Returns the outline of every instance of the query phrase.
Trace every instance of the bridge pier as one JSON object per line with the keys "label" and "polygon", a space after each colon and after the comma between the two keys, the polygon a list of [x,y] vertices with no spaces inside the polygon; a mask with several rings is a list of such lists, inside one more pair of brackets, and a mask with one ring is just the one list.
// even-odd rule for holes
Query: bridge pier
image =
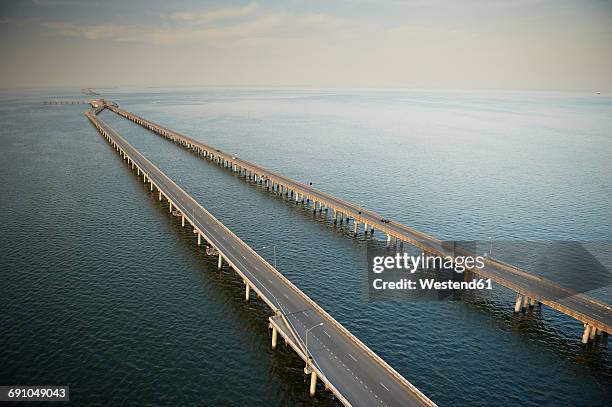
{"label": "bridge pier", "polygon": [[523,301],[522,295],[521,295],[517,293],[515,305],[514,310],[515,313],[519,313],[521,309],[522,299]]}
{"label": "bridge pier", "polygon": [[223,258],[220,252],[219,251],[218,260],[218,271],[221,271],[223,262]]}
{"label": "bridge pier", "polygon": [[273,350],[275,350],[277,346],[277,334],[278,336],[277,330],[273,325],[272,327],[272,333],[271,346]]}
{"label": "bridge pier", "polygon": [[198,232],[197,241],[199,243],[197,243],[199,247],[201,244],[201,239],[202,235]]}
{"label": "bridge pier", "polygon": [[250,285],[246,280],[245,282],[245,301],[248,302],[250,298]]}
{"label": "bridge pier", "polygon": [[314,397],[316,390],[317,379],[317,375],[315,371],[311,367],[311,376],[309,393],[311,397]]}
{"label": "bridge pier", "polygon": [[522,311],[525,312],[528,306],[529,298],[528,296],[524,296],[523,298]]}
{"label": "bridge pier", "polygon": [[185,216],[183,215],[181,215],[181,224],[183,228],[185,225]]}
{"label": "bridge pier", "polygon": [[588,324],[584,324],[584,329],[581,342],[584,344],[588,343],[590,336],[591,326]]}
{"label": "bridge pier", "polygon": [[354,236],[356,237],[358,235],[359,227],[359,222],[356,220],[354,220]]}
{"label": "bridge pier", "polygon": [[171,214],[172,210],[172,203],[173,202],[169,201],[169,211]]}

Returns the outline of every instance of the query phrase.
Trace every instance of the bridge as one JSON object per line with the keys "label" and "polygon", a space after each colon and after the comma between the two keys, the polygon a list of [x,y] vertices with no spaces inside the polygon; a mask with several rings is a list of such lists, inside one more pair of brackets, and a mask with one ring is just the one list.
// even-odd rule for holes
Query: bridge
{"label": "bridge", "polygon": [[[312,207],[313,211],[331,213],[334,223],[353,222],[353,229],[355,237],[359,233],[361,225],[365,234],[372,234],[376,230],[386,234],[388,243],[394,240],[395,245],[410,244],[429,254],[454,257],[465,253],[449,247],[440,240],[363,208],[353,203],[335,197],[315,188],[272,171],[181,134],[115,106],[108,106],[110,110],[165,138],[190,150],[203,158],[264,186],[271,190]],[[485,267],[480,269],[470,269],[470,273],[495,282],[514,291],[516,295],[514,306],[514,313],[524,312],[537,304],[544,305],[575,318],[583,324],[582,342],[587,343],[608,335],[612,329],[612,308],[607,304],[581,293],[574,292],[542,277],[528,273],[516,267],[489,257],[485,261]]]}
{"label": "bridge", "polygon": [[60,99],[53,99],[51,100],[47,100],[43,102],[43,104],[48,105],[77,105],[89,103],[83,100],[82,100]]}
{"label": "bridge", "polygon": [[272,348],[276,348],[279,334],[305,362],[304,372],[310,375],[310,395],[314,397],[318,379],[344,404],[350,406],[436,406],[433,402],[346,329],[226,227],[101,119],[97,115],[106,108],[115,108],[105,104],[86,112],[86,116],[99,132],[136,173],[151,192],[157,191],[158,201],[167,200],[170,213],[181,217],[182,226],[190,223],[199,246],[204,239],[207,244],[207,254],[218,256],[217,266],[220,271],[225,262],[241,277],[245,286],[245,300],[249,302],[252,291],[270,307],[274,314],[269,320]]}

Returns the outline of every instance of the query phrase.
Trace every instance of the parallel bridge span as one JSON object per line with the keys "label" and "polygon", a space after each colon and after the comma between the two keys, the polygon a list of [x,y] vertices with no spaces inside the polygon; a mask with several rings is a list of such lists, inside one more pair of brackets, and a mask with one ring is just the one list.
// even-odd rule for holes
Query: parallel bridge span
{"label": "parallel bridge span", "polygon": [[86,112],[86,116],[99,132],[153,191],[157,189],[159,202],[165,198],[169,203],[170,211],[180,215],[184,227],[186,221],[192,225],[200,246],[202,237],[218,255],[218,268],[221,269],[224,260],[245,282],[245,298],[248,302],[251,289],[275,312],[269,319],[269,325],[272,330],[272,349],[276,348],[279,333],[305,362],[305,373],[310,375],[310,395],[314,396],[318,378],[346,406],[436,406],[433,402],[365,345],[240,239],[147,159],[113,129],[97,116],[108,104]]}
{"label": "parallel bridge span", "polygon": [[[440,240],[395,221],[385,219],[380,215],[347,201],[335,197],[311,186],[281,175],[252,163],[181,134],[115,106],[106,106],[113,112],[136,123],[145,128],[193,151],[203,158],[216,163],[264,185],[269,189],[276,191],[300,202],[312,205],[314,211],[331,210],[334,223],[353,220],[354,234],[358,235],[361,223],[365,233],[372,233],[376,230],[386,233],[388,242],[395,238],[396,244],[408,243],[428,253],[443,256],[452,256],[468,254],[448,247]],[[470,272],[493,281],[512,290],[517,294],[513,312],[524,312],[529,307],[534,307],[536,303],[543,304],[568,315],[583,323],[582,343],[586,343],[596,339],[602,334],[606,337],[612,330],[612,307],[585,294],[573,292],[551,281],[524,271],[516,267],[489,257],[485,260],[485,268],[469,270]]]}

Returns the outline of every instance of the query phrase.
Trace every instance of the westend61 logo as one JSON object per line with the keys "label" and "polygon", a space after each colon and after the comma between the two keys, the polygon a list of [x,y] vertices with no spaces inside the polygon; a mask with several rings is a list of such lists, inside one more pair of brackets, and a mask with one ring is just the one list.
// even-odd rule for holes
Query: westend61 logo
{"label": "westend61 logo", "polygon": [[461,249],[457,254],[455,243],[443,245],[442,249],[449,252],[445,255],[418,253],[396,252],[394,248],[368,247],[368,293],[370,298],[394,298],[398,297],[419,300],[443,300],[459,298],[463,292],[469,291],[492,290],[491,280],[478,277],[476,273],[485,267],[485,256],[470,254]]}

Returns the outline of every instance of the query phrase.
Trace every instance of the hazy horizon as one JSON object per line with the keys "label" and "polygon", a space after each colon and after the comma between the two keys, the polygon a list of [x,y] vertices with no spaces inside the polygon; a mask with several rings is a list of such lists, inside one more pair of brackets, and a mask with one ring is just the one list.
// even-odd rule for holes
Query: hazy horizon
{"label": "hazy horizon", "polygon": [[612,91],[612,2],[563,0],[478,1],[418,0],[411,1],[383,0],[289,2],[251,1],[178,1],[82,2],[71,0],[34,0],[0,4],[1,49],[3,58],[0,88],[143,87],[324,88],[346,88],[481,90]]}

